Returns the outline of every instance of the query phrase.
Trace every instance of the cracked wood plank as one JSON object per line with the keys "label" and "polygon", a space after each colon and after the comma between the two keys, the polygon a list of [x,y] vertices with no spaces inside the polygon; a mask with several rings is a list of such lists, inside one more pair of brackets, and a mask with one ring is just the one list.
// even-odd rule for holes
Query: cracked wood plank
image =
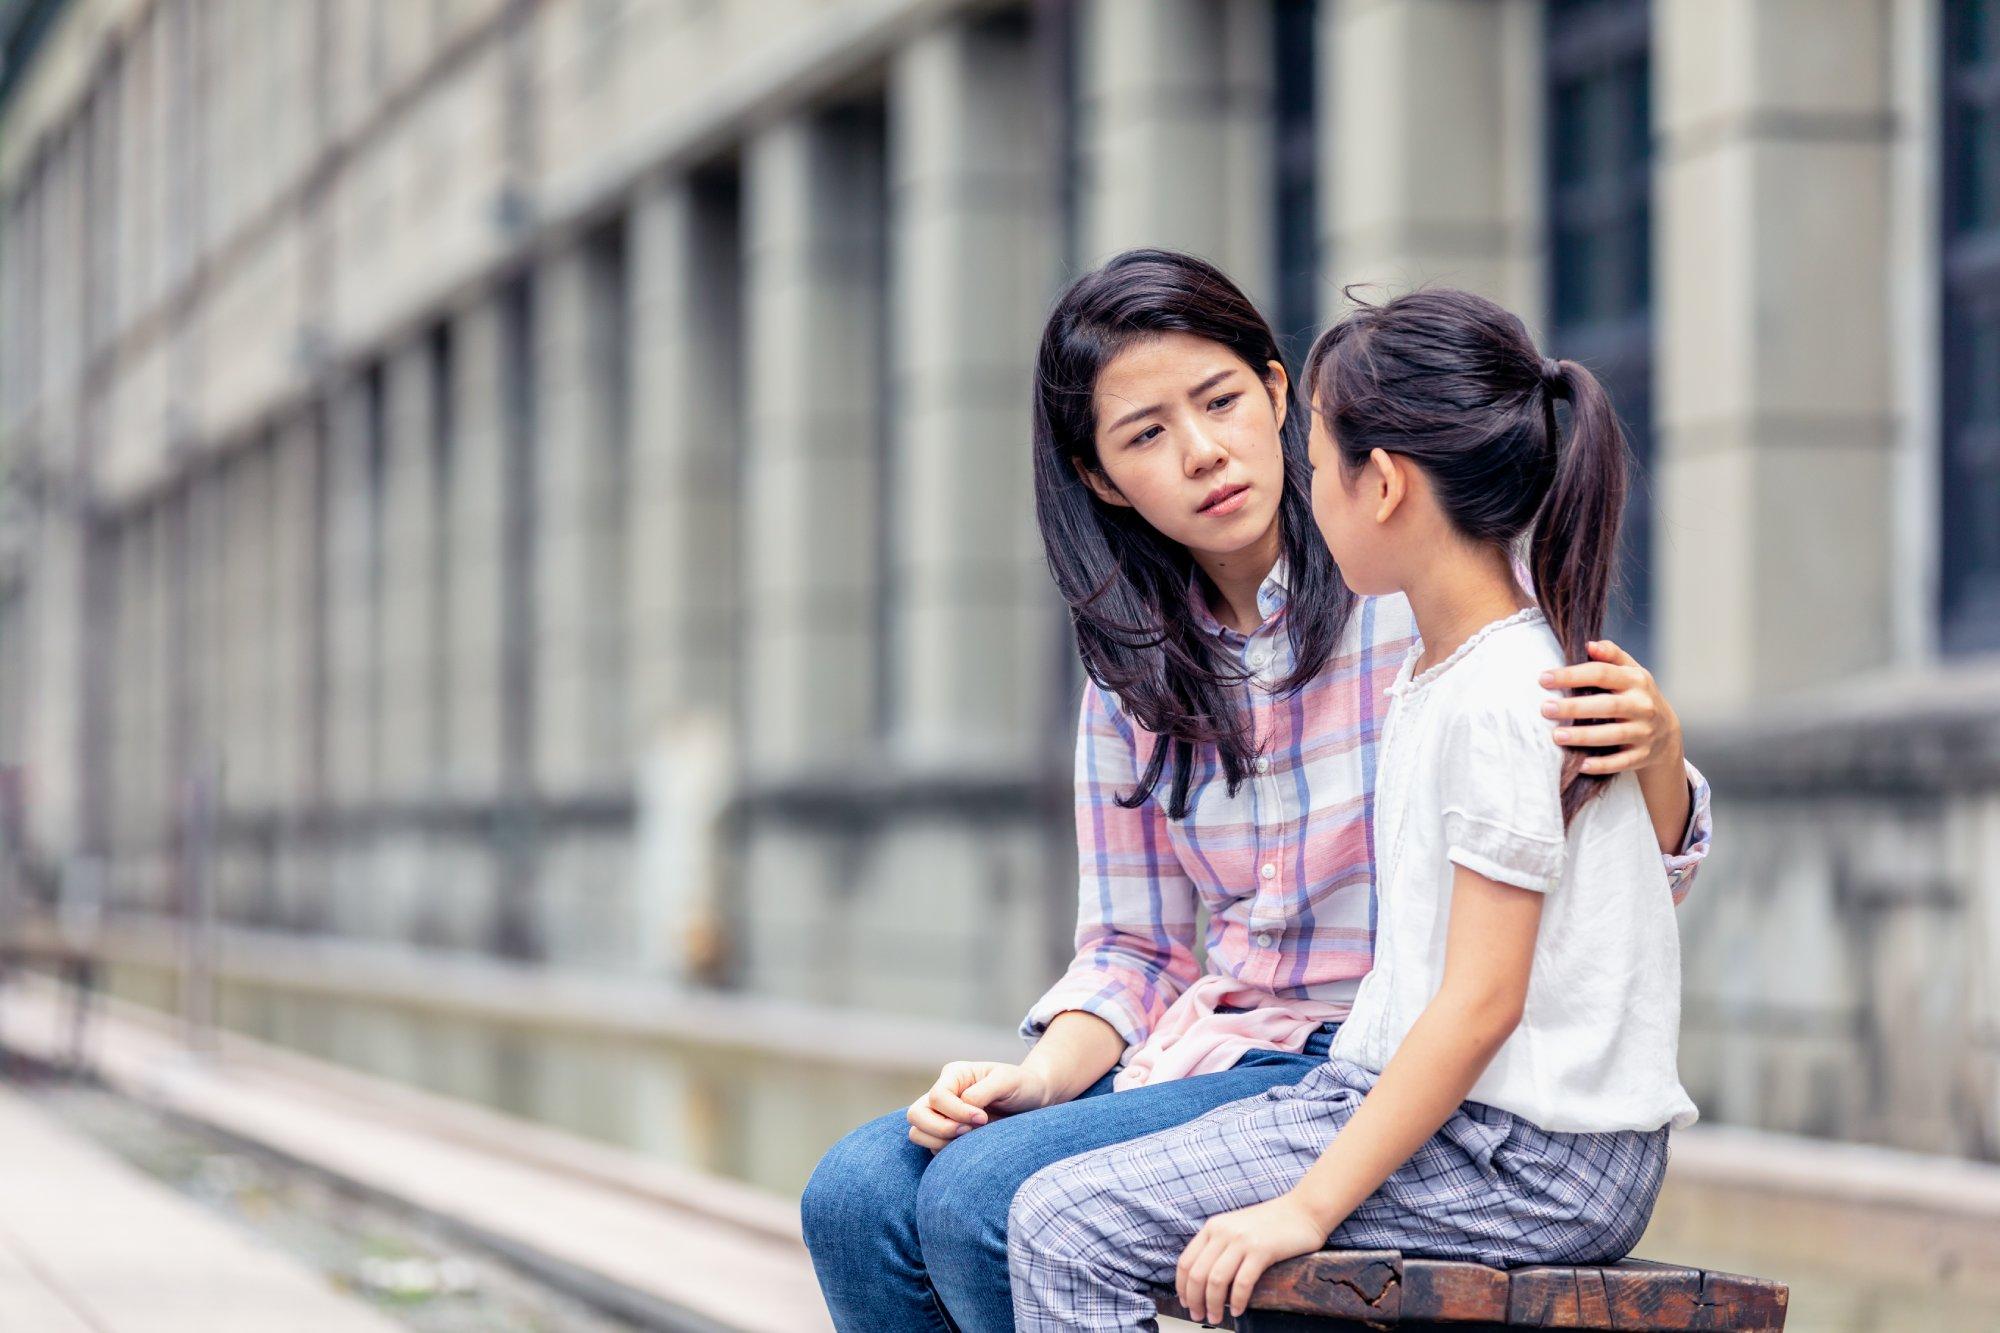
{"label": "cracked wood plank", "polygon": [[[1260,1327],[1347,1329],[1442,1328],[1461,1327],[1622,1331],[1626,1333],[1698,1333],[1705,1330],[1775,1333],[1784,1327],[1789,1288],[1768,1280],[1636,1260],[1605,1266],[1541,1266],[1504,1270],[1471,1263],[1413,1258],[1382,1251],[1324,1251],[1274,1266],[1257,1284],[1251,1312],[1281,1316],[1281,1323],[1246,1318]],[[1160,1301],[1161,1311],[1185,1319],[1186,1313],[1169,1294]]]}

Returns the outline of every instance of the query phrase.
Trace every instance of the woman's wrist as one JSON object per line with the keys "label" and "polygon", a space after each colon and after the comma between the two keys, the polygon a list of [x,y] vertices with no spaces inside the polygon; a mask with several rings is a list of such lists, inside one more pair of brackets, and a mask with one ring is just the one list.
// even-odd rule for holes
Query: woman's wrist
{"label": "woman's wrist", "polygon": [[1662,774],[1671,774],[1683,781],[1685,776],[1685,751],[1683,735],[1677,715],[1668,709],[1662,723],[1660,740],[1656,745],[1653,760],[1649,766]]}
{"label": "woman's wrist", "polygon": [[1042,1107],[1074,1099],[1116,1065],[1124,1054],[1125,1042],[1111,1023],[1096,1014],[1081,1010],[1064,1010],[1054,1017],[1038,1041],[1019,1065],[1023,1081],[1029,1084]]}
{"label": "woman's wrist", "polygon": [[1679,854],[1693,806],[1693,794],[1687,775],[1684,746],[1678,719],[1668,710],[1663,717],[1650,759],[1638,772],[1647,810],[1652,819],[1660,848],[1667,855]]}
{"label": "woman's wrist", "polygon": [[1020,1089],[1023,1099],[1036,1109],[1053,1104],[1050,1083],[1044,1070],[1025,1060],[1020,1066]]}

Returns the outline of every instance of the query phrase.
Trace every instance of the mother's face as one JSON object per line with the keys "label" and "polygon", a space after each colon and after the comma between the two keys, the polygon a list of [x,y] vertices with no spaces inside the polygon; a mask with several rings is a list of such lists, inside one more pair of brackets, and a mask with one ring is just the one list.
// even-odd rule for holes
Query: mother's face
{"label": "mother's face", "polygon": [[1194,552],[1221,556],[1236,553],[1262,540],[1276,524],[1285,475],[1279,432],[1288,404],[1288,383],[1281,362],[1270,361],[1260,374],[1228,348],[1199,336],[1176,332],[1152,336],[1128,346],[1100,372],[1094,392],[1095,442],[1102,473],[1082,469],[1085,480],[1105,503],[1132,508],[1156,530]]}

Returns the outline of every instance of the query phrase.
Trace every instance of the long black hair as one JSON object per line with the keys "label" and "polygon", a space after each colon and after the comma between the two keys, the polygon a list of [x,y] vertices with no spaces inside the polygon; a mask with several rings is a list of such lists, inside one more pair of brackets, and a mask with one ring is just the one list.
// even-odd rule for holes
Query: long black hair
{"label": "long black hair", "polygon": [[[1481,295],[1448,288],[1417,290],[1374,306],[1347,290],[1357,308],[1319,336],[1308,356],[1303,377],[1312,409],[1320,413],[1350,475],[1378,447],[1422,467],[1450,524],[1467,539],[1508,549],[1530,533],[1527,561],[1540,606],[1568,661],[1583,661],[1603,621],[1613,585],[1620,525],[1628,484],[1628,444],[1604,388],[1584,365],[1542,356],[1521,319]],[[1608,778],[1572,771],[1582,756],[1573,752],[1562,803],[1566,824]],[[1567,400],[1570,429],[1566,441],[1558,429],[1557,402]]]}
{"label": "long black hair", "polygon": [[[1165,333],[1183,333],[1210,340],[1242,359],[1270,391],[1276,389],[1268,363],[1283,360],[1270,327],[1241,289],[1199,257],[1141,248],[1123,253],[1069,285],[1047,320],[1036,363],[1033,415],[1037,515],[1050,570],[1068,606],[1083,667],[1138,725],[1160,738],[1134,790],[1117,797],[1127,808],[1139,806],[1157,789],[1170,753],[1173,767],[1167,813],[1176,820],[1187,816],[1195,747],[1213,745],[1232,795],[1247,774],[1255,751],[1248,712],[1235,697],[1248,676],[1188,613],[1192,555],[1128,508],[1106,504],[1084,483],[1079,468],[1103,475],[1095,443],[1094,393],[1099,373],[1128,346]],[[1295,669],[1273,688],[1293,694],[1323,668],[1351,615],[1356,598],[1341,579],[1311,517],[1307,417],[1293,398],[1279,433],[1285,475],[1277,525],[1290,585],[1286,628],[1294,653]]]}

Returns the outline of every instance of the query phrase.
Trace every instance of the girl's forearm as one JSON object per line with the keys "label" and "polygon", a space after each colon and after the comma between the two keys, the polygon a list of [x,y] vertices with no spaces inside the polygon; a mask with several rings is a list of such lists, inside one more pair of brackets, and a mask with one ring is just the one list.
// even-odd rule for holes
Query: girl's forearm
{"label": "girl's forearm", "polygon": [[1441,991],[1418,1019],[1357,1111],[1291,1192],[1329,1234],[1445,1123],[1456,1110],[1518,1022],[1518,1010],[1508,1013],[1503,1002],[1463,1000]]}
{"label": "girl's forearm", "polygon": [[1117,1065],[1125,1050],[1125,1041],[1108,1021],[1082,1010],[1066,1010],[1056,1015],[1020,1066],[1040,1084],[1045,1092],[1045,1106],[1071,1101]]}

